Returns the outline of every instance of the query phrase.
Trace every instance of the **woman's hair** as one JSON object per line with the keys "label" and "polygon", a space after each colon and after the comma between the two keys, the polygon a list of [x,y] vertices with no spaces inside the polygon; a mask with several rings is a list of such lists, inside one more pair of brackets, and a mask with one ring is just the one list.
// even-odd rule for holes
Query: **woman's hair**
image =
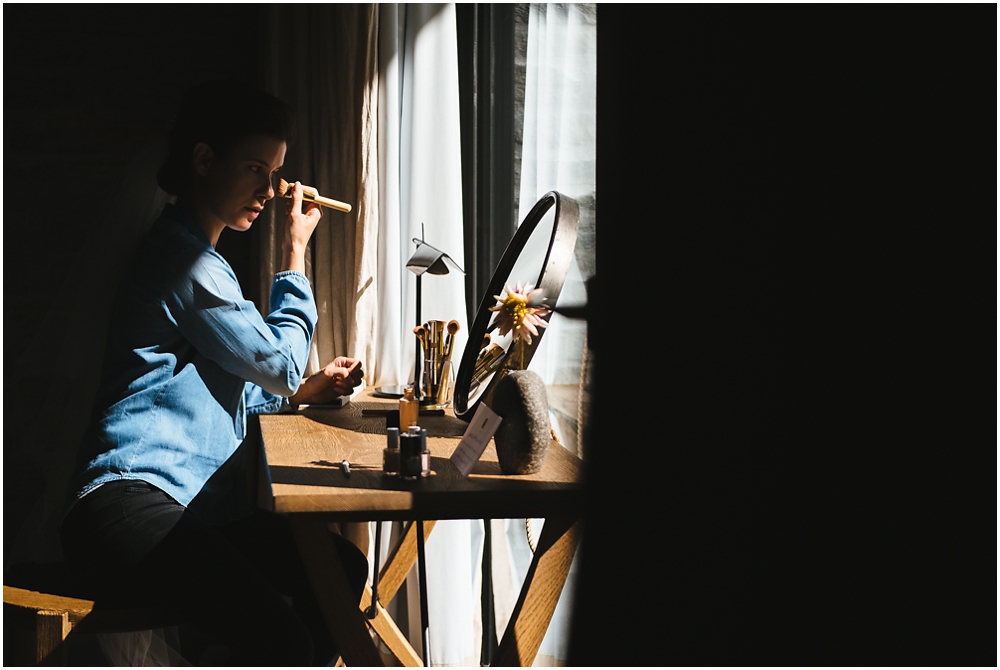
{"label": "woman's hair", "polygon": [[215,154],[224,156],[237,144],[253,135],[265,135],[291,144],[294,134],[294,121],[290,108],[280,100],[250,84],[238,81],[216,80],[197,85],[187,91],[181,100],[175,121],[168,135],[169,151],[166,162],[159,169],[156,179],[161,189],[175,196],[187,187],[192,175],[192,151],[195,145],[201,142],[208,144]]}

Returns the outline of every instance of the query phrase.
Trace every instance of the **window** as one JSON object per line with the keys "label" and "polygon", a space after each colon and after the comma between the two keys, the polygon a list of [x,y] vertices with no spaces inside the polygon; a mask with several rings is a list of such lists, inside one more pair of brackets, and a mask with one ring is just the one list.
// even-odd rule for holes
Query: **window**
{"label": "window", "polygon": [[[458,4],[457,9],[462,146],[467,309],[472,323],[492,275],[522,218],[542,195],[553,190],[575,199],[580,207],[580,222],[574,260],[559,298],[559,305],[583,305],[587,300],[585,281],[595,274],[596,183],[596,41],[597,10],[594,4],[518,4]],[[588,404],[586,323],[554,315],[530,366],[545,381],[552,425],[563,446],[583,456],[581,442]],[[504,583],[498,572],[510,569],[519,585],[531,558],[524,521],[507,520],[505,542],[492,543],[489,522],[483,525],[495,552],[484,552],[483,573],[494,575],[494,583]],[[574,590],[572,570],[536,663],[565,661],[569,635],[570,597]],[[508,609],[503,601],[512,596],[498,588],[497,594],[484,587],[483,600],[484,632],[482,662],[489,664],[493,645],[486,622]],[[532,531],[538,536],[540,519]]]}

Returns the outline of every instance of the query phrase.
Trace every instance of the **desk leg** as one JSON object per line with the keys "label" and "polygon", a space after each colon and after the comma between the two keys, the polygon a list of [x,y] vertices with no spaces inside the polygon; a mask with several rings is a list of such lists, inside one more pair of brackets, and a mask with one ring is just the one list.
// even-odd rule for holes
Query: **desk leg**
{"label": "desk leg", "polygon": [[493,665],[507,667],[524,667],[531,666],[539,649],[568,575],[580,536],[580,522],[571,518],[547,518],[517,602],[498,649]]}
{"label": "desk leg", "polygon": [[352,594],[347,577],[331,538],[326,521],[292,517],[291,523],[297,544],[324,617],[346,665],[373,667],[382,666],[383,662],[371,637],[363,614]]}
{"label": "desk leg", "polygon": [[[376,617],[368,620],[368,624],[373,628],[401,665],[408,667],[422,667],[422,660],[399,629],[399,628],[380,602],[376,604]],[[366,610],[372,603],[372,594],[371,587],[366,585],[362,601],[362,610]]]}
{"label": "desk leg", "polygon": [[[376,603],[376,615],[374,619],[366,619],[400,664],[406,667],[421,667],[423,662],[381,603],[391,602],[401,586],[417,558],[417,523],[412,522],[391,554],[379,574],[379,598],[380,602]],[[372,603],[372,588],[366,584],[360,608],[364,614]],[[430,520],[424,522],[425,538],[429,536],[437,521]]]}
{"label": "desk leg", "polygon": [[[385,604],[390,602],[404,582],[417,559],[417,526],[415,522],[411,522],[397,546],[388,558],[380,573],[379,592],[379,600]],[[425,537],[429,537],[437,521],[427,520],[424,524]]]}

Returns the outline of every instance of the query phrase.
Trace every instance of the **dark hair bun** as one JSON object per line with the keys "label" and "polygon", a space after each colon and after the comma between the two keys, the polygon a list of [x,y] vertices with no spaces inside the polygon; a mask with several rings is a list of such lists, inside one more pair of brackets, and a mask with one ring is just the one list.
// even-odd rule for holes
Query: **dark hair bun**
{"label": "dark hair bun", "polygon": [[290,143],[294,135],[294,121],[290,108],[280,100],[249,83],[230,80],[215,80],[202,83],[188,90],[182,98],[173,126],[168,134],[169,150],[168,158],[157,174],[158,185],[166,192],[176,195],[185,188],[191,176],[191,157],[194,146],[201,142],[208,144],[217,155],[225,155],[237,144],[253,135],[265,135]]}

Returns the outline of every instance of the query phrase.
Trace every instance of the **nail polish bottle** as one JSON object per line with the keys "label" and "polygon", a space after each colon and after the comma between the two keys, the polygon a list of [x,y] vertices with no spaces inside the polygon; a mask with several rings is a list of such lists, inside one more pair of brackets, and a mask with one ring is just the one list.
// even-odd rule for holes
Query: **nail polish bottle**
{"label": "nail polish bottle", "polygon": [[410,432],[406,434],[400,435],[400,468],[399,475],[401,479],[408,480],[416,480],[420,475],[420,437],[419,433]]}
{"label": "nail polish bottle", "polygon": [[396,476],[399,472],[400,457],[399,440],[400,433],[398,425],[399,419],[399,411],[389,411],[386,417],[387,429],[386,427],[387,443],[383,451],[383,474]]}
{"label": "nail polish bottle", "polygon": [[383,473],[387,475],[394,475],[398,474],[400,461],[399,434],[399,429],[395,427],[389,427],[387,430],[387,445],[383,452]]}
{"label": "nail polish bottle", "polygon": [[420,477],[428,477],[430,473],[430,452],[426,444],[426,437],[427,433],[426,429],[421,429],[420,438],[420,444],[421,448],[420,457]]}

